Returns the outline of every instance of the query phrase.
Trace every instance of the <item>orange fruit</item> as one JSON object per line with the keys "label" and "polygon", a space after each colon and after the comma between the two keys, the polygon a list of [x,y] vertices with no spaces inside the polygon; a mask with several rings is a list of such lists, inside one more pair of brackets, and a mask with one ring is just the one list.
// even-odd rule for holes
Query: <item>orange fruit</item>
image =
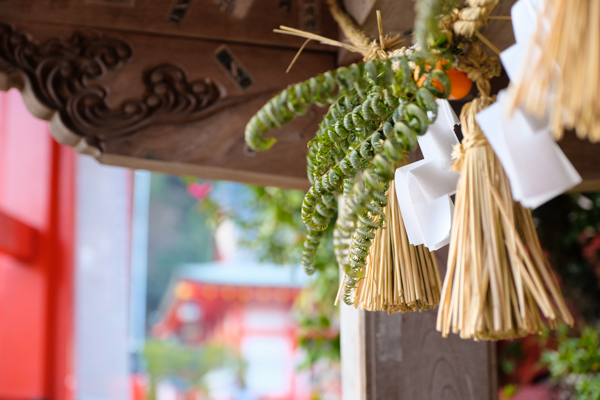
{"label": "orange fruit", "polygon": [[467,74],[454,68],[450,68],[450,69],[446,71],[451,82],[452,89],[449,98],[451,100],[455,100],[463,98],[470,92],[473,84],[472,80],[468,78]]}

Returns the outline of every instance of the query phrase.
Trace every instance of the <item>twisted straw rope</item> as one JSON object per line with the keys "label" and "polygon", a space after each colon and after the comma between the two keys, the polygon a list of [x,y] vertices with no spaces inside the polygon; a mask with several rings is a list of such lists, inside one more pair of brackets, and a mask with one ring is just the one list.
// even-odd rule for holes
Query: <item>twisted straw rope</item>
{"label": "twisted straw rope", "polygon": [[491,89],[490,81],[493,77],[500,76],[501,68],[499,57],[491,56],[483,49],[483,47],[479,41],[473,44],[468,56],[459,56],[459,62],[456,69],[466,73],[469,78],[476,83],[478,89],[481,95],[485,97],[489,97]]}
{"label": "twisted straw rope", "polygon": [[[461,174],[457,194],[448,268],[438,315],[437,329],[447,336],[451,329],[462,337],[489,340],[518,337],[526,334],[539,332],[543,326],[538,309],[548,320],[550,326],[554,328],[559,320],[572,325],[573,320],[564,303],[560,290],[542,253],[529,211],[513,201],[507,176],[475,119],[475,115],[495,102],[495,97],[490,96],[490,79],[500,73],[499,58],[489,56],[478,41],[466,57],[460,57],[458,68],[475,81],[480,92],[480,97],[463,106],[460,119],[464,137],[463,141],[453,149],[453,170]],[[477,30],[484,25],[497,1],[468,0],[470,7],[460,12],[452,24],[455,34],[481,37]],[[506,251],[505,257],[499,257],[494,246]],[[484,232],[478,242],[478,231]]]}
{"label": "twisted straw rope", "polygon": [[353,18],[343,10],[338,0],[327,0],[327,4],[333,17],[339,26],[343,33],[354,46],[360,47],[369,46],[372,40],[369,36],[364,33]]}
{"label": "twisted straw rope", "polygon": [[475,115],[495,102],[496,96],[491,97],[487,96],[483,96],[464,105],[461,111],[460,119],[463,135],[463,141],[459,144],[455,145],[452,153],[452,157],[455,161],[451,169],[455,172],[461,173],[463,165],[464,158],[467,150],[477,147],[490,146],[483,132],[475,120]]}
{"label": "twisted straw rope", "polygon": [[454,22],[452,26],[455,33],[462,36],[469,38],[473,37],[479,29],[486,25],[490,14],[500,0],[467,0],[466,2],[467,6],[458,13],[458,20]]}

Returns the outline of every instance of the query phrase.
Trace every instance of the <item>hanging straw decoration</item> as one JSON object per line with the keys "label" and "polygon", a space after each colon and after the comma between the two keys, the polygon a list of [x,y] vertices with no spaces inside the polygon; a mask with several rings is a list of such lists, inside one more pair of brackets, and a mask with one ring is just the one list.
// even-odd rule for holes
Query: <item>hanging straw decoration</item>
{"label": "hanging straw decoration", "polygon": [[[528,53],[535,57],[539,52],[539,57],[531,61],[526,73],[511,90],[513,107],[520,106],[541,119],[551,110],[551,124],[554,135],[557,140],[563,137],[563,129],[575,129],[578,137],[582,139],[587,137],[591,142],[600,142],[600,73],[598,68],[600,64],[600,2],[596,0],[548,0],[543,11],[538,19],[537,28]],[[533,52],[537,45],[539,51]]]}
{"label": "hanging straw decoration", "polygon": [[519,204],[513,201],[509,181],[502,167],[474,118],[477,113],[493,103],[494,98],[483,96],[462,107],[461,122],[464,138],[463,142],[457,150],[455,169],[462,174],[457,187],[456,204],[447,269],[438,316],[437,328],[446,337],[450,331],[460,333],[460,337],[487,340],[510,339],[541,332],[543,325],[540,313],[546,318],[550,327],[555,328],[560,321],[571,325],[573,320],[565,304],[558,285],[543,254],[530,213]]}
{"label": "hanging straw decoration", "polygon": [[[386,228],[378,229],[369,252],[363,274],[353,294],[353,303],[355,307],[371,311],[386,311],[390,313],[427,310],[439,304],[441,285],[441,280],[435,254],[422,245],[414,246],[409,243],[396,195],[395,188],[392,181],[387,192],[388,204],[384,209]],[[407,48],[395,49],[401,42],[398,35],[392,37],[384,36],[380,13],[377,11],[379,31],[379,40],[370,41],[341,9],[336,0],[327,0],[332,13],[347,37],[351,40],[351,44],[338,42],[318,35],[283,26],[275,32],[297,36],[353,51],[362,54],[365,61],[386,58],[406,52]],[[352,226],[344,226],[344,218],[340,218],[347,210],[344,199],[339,197],[338,202],[339,216],[334,232],[334,250],[338,264],[343,265],[349,254],[350,233],[354,230]],[[344,279],[342,279],[335,304],[338,304],[344,293]]]}
{"label": "hanging straw decoration", "polygon": [[[461,338],[474,338],[478,340],[491,340],[510,339],[541,331],[544,325],[543,316],[550,327],[555,328],[560,321],[572,325],[573,320],[566,306],[558,285],[541,249],[530,212],[513,200],[509,182],[502,166],[475,120],[475,115],[493,103],[496,99],[491,97],[489,80],[500,73],[499,59],[487,55],[479,43],[475,43],[469,54],[460,58],[460,66],[475,81],[481,96],[463,107],[460,118],[464,140],[455,148],[453,169],[461,174],[458,185],[447,269],[438,312],[437,328],[445,337],[451,332],[460,334]],[[473,36],[478,32],[473,28]],[[454,27],[463,25],[454,23]]]}
{"label": "hanging straw decoration", "polygon": [[395,189],[392,184],[387,193],[388,204],[384,209],[386,217],[386,227],[377,231],[364,271],[364,277],[359,283],[355,294],[354,307],[370,311],[386,311],[390,314],[400,312],[422,311],[435,307],[439,304],[441,284],[441,280],[435,254],[422,245],[414,246],[409,243],[396,195]]}

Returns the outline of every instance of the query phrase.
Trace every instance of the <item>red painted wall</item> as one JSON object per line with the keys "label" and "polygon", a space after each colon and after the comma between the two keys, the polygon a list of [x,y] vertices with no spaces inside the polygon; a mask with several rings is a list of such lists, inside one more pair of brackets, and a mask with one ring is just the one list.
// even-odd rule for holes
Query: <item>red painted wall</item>
{"label": "red painted wall", "polygon": [[[74,179],[75,158],[72,149],[58,145],[50,136],[47,122],[37,120],[26,111],[18,91],[13,90],[7,93],[0,92],[0,212],[37,230],[32,258],[22,261],[9,254],[0,253],[0,399],[35,399],[67,400],[73,397],[73,321],[72,317],[73,291]],[[0,235],[9,235],[7,223],[0,227]]]}

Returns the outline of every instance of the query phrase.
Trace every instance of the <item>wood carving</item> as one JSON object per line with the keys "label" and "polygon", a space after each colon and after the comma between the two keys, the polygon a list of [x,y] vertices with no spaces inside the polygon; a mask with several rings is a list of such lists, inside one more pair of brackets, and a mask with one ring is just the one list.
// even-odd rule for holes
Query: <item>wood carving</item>
{"label": "wood carving", "polygon": [[9,73],[17,69],[26,75],[38,100],[46,107],[59,112],[62,123],[72,132],[86,138],[86,142],[102,150],[102,142],[123,138],[134,134],[148,127],[157,125],[190,122],[202,119],[244,100],[240,97],[234,101],[226,101],[217,107],[212,107],[223,97],[218,85],[211,78],[189,82],[185,72],[175,65],[165,64],[151,68],[142,78],[146,91],[141,99],[129,100],[116,109],[111,109],[106,102],[108,89],[94,82],[105,76],[106,70],[118,70],[132,57],[131,45],[119,39],[106,38],[98,34],[85,34],[76,33],[69,39],[53,38],[39,45],[23,33],[16,31],[9,24],[0,23],[0,71]]}
{"label": "wood carving", "polygon": [[[330,53],[305,51],[295,70],[286,75],[285,68],[295,54],[295,50],[198,39],[113,30],[102,32],[83,25],[77,28],[68,27],[16,19],[0,23],[0,90],[19,89],[28,108],[36,117],[50,121],[50,131],[58,142],[74,147],[76,151],[93,156],[102,163],[214,179],[226,179],[258,184],[298,188],[305,188],[307,184],[304,165],[303,149],[318,125],[320,110],[312,110],[294,126],[274,133],[281,138],[280,153],[252,158],[244,149],[243,129],[248,120],[265,100],[292,82],[306,79],[316,73],[332,69],[335,57]],[[252,80],[249,84],[242,85],[235,80],[241,69],[226,70],[216,55],[219,49],[226,49]]]}
{"label": "wood carving", "polygon": [[83,35],[75,32],[70,39],[53,38],[39,45],[34,42],[27,34],[15,30],[10,24],[0,23],[0,70],[10,73],[15,70],[19,70],[26,74],[38,99],[47,107],[56,110],[64,109],[72,96],[85,90],[88,83],[104,76],[107,70],[117,70],[127,61],[131,58],[132,52],[131,47],[122,40],[107,38],[97,34]]}
{"label": "wood carving", "polygon": [[[208,79],[189,82],[185,73],[182,69],[173,65],[165,64],[153,68],[144,75],[143,79],[146,91],[142,99],[129,100],[116,110],[109,108],[106,103],[107,89],[98,86],[85,88],[72,96],[61,114],[66,125],[75,132],[102,141],[121,138],[132,135],[149,126],[154,125],[189,122],[204,118],[208,115],[208,109],[216,103],[222,97],[219,88],[216,83]],[[210,110],[214,113],[218,110]]]}

